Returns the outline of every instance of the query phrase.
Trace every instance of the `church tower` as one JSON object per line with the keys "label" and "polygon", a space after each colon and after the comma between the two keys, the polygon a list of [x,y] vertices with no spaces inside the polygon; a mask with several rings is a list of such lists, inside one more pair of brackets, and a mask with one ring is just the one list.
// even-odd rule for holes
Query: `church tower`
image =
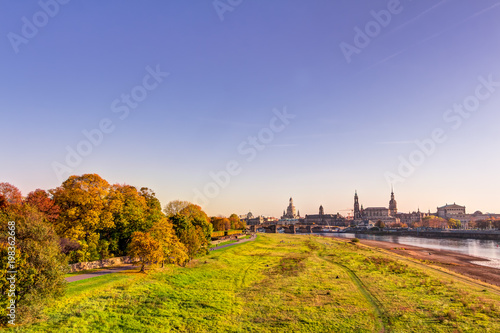
{"label": "church tower", "polygon": [[356,190],[355,194],[354,199],[354,219],[361,219],[361,213],[360,208],[358,195]]}
{"label": "church tower", "polygon": [[389,211],[391,216],[395,216],[397,213],[397,203],[395,199],[395,194],[394,196],[393,188],[391,188],[391,199],[389,203]]}
{"label": "church tower", "polygon": [[293,203],[293,199],[291,198],[290,197],[289,204],[286,210],[286,214],[284,214],[283,218],[288,218],[293,219],[298,217],[297,213],[296,208]]}
{"label": "church tower", "polygon": [[322,205],[320,205],[319,210],[319,215],[322,216],[324,215],[324,209]]}

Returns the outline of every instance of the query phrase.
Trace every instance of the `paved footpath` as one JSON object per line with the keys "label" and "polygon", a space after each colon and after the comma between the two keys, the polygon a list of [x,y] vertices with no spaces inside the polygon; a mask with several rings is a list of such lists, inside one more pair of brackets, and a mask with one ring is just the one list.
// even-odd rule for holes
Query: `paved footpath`
{"label": "paved footpath", "polygon": [[68,282],[73,282],[81,280],[95,277],[108,274],[115,273],[126,270],[134,269],[138,269],[138,267],[133,265],[124,265],[126,266],[112,267],[96,271],[94,272],[71,276],[66,278],[67,283]]}
{"label": "paved footpath", "polygon": [[[74,282],[103,275],[120,272],[121,271],[133,269],[137,269],[140,267],[129,264],[131,265],[126,265],[118,267],[112,267],[105,269],[99,270],[94,272],[71,276],[66,278],[66,282]],[[248,239],[239,240],[238,242],[223,245],[211,248],[210,251],[216,250],[247,242],[252,241],[256,239],[256,235],[252,233],[252,236]]]}

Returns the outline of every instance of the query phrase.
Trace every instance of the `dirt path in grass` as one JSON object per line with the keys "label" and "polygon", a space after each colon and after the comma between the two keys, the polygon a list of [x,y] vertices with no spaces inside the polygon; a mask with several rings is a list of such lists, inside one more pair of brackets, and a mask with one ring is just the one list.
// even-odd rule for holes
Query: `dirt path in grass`
{"label": "dirt path in grass", "polygon": [[374,310],[377,320],[378,327],[379,333],[384,333],[386,325],[386,317],[384,316],[383,307],[382,303],[373,295],[365,285],[362,280],[358,277],[354,271],[343,265],[326,258],[320,256],[318,257],[330,263],[339,267],[345,271],[349,276],[360,292],[370,304]]}
{"label": "dirt path in grass", "polygon": [[500,269],[498,268],[479,265],[473,262],[488,262],[488,260],[459,253],[451,251],[439,250],[379,241],[361,239],[360,243],[368,246],[386,250],[407,257],[420,260],[424,260],[433,265],[440,266],[458,273],[493,285],[500,286]]}
{"label": "dirt path in grass", "polygon": [[235,245],[241,244],[246,242],[255,240],[256,238],[256,234],[252,234],[252,236],[251,237],[247,239],[239,240],[238,241],[233,243],[227,244],[222,245],[211,248],[210,251],[212,251],[228,247]]}
{"label": "dirt path in grass", "polygon": [[71,276],[66,278],[67,283],[68,282],[72,282],[79,281],[85,279],[92,278],[98,276],[114,273],[120,272],[121,271],[134,269],[138,269],[139,267],[129,264],[131,265],[126,265],[118,267],[112,267],[100,270],[94,272],[86,273],[78,275]]}

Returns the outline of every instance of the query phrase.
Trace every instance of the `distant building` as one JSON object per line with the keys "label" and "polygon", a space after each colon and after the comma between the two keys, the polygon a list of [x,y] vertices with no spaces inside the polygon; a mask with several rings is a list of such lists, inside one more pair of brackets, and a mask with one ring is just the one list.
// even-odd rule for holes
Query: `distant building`
{"label": "distant building", "polygon": [[264,223],[265,221],[263,217],[262,216],[254,217],[252,213],[250,212],[246,215],[241,215],[239,219],[245,222],[247,226],[255,225],[259,225]]}
{"label": "distant building", "polygon": [[454,203],[455,204],[451,205],[446,204],[445,206],[439,207],[437,209],[437,216],[443,218],[447,219],[451,218],[455,218],[458,216],[466,215],[466,208],[465,206],[461,206]]}
{"label": "distant building", "polygon": [[393,189],[391,189],[391,199],[389,203],[389,215],[392,216],[396,216],[397,212],[397,202],[396,202]]}
{"label": "distant building", "polygon": [[354,218],[353,223],[359,226],[370,226],[375,224],[376,222],[381,221],[385,224],[389,224],[399,222],[399,218],[396,216],[397,212],[397,203],[395,199],[394,193],[395,192],[391,191],[391,198],[389,204],[389,208],[381,207],[371,207],[363,208],[362,204],[360,209],[359,198],[356,190],[354,198]]}
{"label": "distant building", "polygon": [[423,222],[422,221],[423,219],[431,215],[430,213],[431,212],[427,213],[420,212],[419,208],[418,211],[414,212],[404,213],[397,213],[395,216],[399,219],[402,224],[406,224],[407,226],[411,226],[415,223]]}
{"label": "distant building", "polygon": [[267,216],[260,216],[254,217],[252,213],[250,211],[248,214],[239,216],[240,220],[244,221],[247,225],[248,226],[255,225],[259,225],[269,223],[274,223],[278,221],[278,218]]}
{"label": "distant building", "polygon": [[387,208],[383,207],[368,207],[366,208],[365,208],[363,212],[364,212],[363,219],[370,221],[374,223],[381,221],[385,224],[389,224],[399,222],[399,219],[396,217],[391,215],[391,211]]}
{"label": "distant building", "polygon": [[463,228],[468,228],[468,224],[473,220],[471,214],[466,214],[466,207],[458,205],[455,203],[451,205],[446,204],[445,206],[439,207],[438,206],[436,216],[446,219],[454,219],[460,221]]}
{"label": "distant building", "polygon": [[485,221],[493,219],[500,219],[500,214],[482,213],[481,211],[477,211],[472,214],[469,215],[472,222],[481,221]]}
{"label": "distant building", "polygon": [[319,208],[319,214],[315,215],[307,215],[306,213],[305,219],[305,223],[310,224],[324,225],[333,226],[345,226],[349,224],[347,223],[345,218],[338,213],[336,214],[325,214],[322,204]]}
{"label": "distant building", "polygon": [[356,189],[354,199],[354,220],[360,220],[363,218],[362,209],[360,209],[359,198]]}
{"label": "distant building", "polygon": [[300,217],[300,212],[297,212],[295,207],[293,203],[293,200],[290,196],[289,203],[285,213],[285,211],[283,211],[283,216],[281,217],[282,221],[284,219],[299,219]]}
{"label": "distant building", "polygon": [[477,211],[472,214],[466,214],[466,206],[460,206],[455,203],[451,205],[446,204],[445,206],[439,207],[438,206],[436,215],[445,219],[451,219],[460,220],[462,228],[469,228],[469,222],[485,221],[493,219],[500,219],[500,214],[484,213]]}

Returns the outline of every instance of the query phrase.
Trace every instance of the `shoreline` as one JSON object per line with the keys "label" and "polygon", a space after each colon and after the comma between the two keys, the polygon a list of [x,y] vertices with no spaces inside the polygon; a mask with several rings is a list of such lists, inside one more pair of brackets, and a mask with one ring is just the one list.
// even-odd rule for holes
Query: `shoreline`
{"label": "shoreline", "polygon": [[[386,250],[393,253],[414,259],[420,260],[424,260],[430,263],[447,269],[468,277],[482,281],[493,285],[500,286],[500,263],[495,262],[484,258],[476,257],[447,250],[438,250],[434,249],[381,241],[360,239],[360,243],[366,246]],[[349,239],[340,237],[332,237],[349,243]]]}

